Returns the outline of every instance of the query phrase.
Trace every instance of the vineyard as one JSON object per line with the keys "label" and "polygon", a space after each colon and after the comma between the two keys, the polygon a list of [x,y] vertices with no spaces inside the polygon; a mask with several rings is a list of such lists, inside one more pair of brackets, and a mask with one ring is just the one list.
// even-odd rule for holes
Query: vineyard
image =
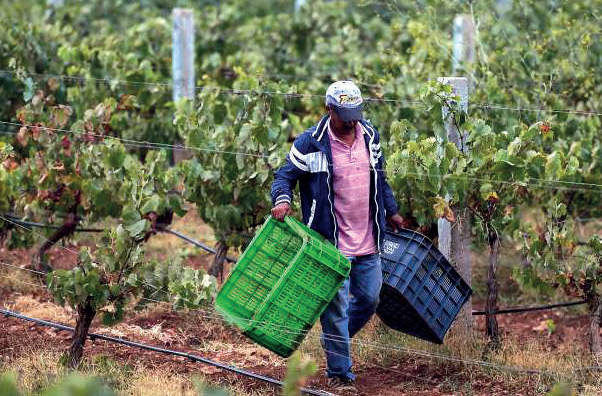
{"label": "vineyard", "polygon": [[[275,172],[283,165],[295,138],[325,115],[324,92],[334,80],[352,79],[362,90],[365,118],[379,130],[386,166],[382,172],[390,184],[406,227],[428,236],[451,261],[474,292],[440,346],[390,329],[375,315],[352,342],[359,395],[601,395],[602,391],[602,50],[602,1],[509,0],[463,1],[421,0],[303,1],[25,0],[5,3],[0,12],[0,314],[0,395],[258,395],[339,394],[328,388],[319,325],[313,327],[295,354],[286,360],[247,339],[215,310],[215,296],[273,206],[270,192]],[[293,201],[293,217],[301,218],[298,195]]]}

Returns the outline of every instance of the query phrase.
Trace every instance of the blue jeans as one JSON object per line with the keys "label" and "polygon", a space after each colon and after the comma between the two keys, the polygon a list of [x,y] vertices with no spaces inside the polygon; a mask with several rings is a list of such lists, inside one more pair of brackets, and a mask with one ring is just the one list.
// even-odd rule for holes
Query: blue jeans
{"label": "blue jeans", "polygon": [[[320,318],[322,327],[322,345],[326,353],[328,377],[341,377],[354,380],[355,376],[351,371],[352,363],[350,352],[350,340],[369,320],[376,310],[378,304],[380,291],[382,284],[382,276],[380,256],[376,254],[363,256],[349,257],[351,264],[351,273]],[[350,293],[353,297],[350,300]]]}

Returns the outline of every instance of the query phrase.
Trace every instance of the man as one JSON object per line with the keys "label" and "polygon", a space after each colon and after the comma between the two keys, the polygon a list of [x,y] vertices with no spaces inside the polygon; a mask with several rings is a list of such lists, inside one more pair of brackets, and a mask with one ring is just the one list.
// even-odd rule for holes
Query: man
{"label": "man", "polygon": [[322,333],[322,343],[326,353],[329,385],[340,390],[355,390],[353,383],[355,377],[351,370],[350,339],[365,325],[376,310],[382,279],[380,258],[378,254],[387,221],[394,229],[401,228],[403,220],[397,212],[397,205],[385,177],[378,132],[362,115],[362,97],[359,89],[352,81],[337,81],[329,86],[326,93],[326,108],[328,113],[318,123],[296,138],[292,146],[285,165],[276,172],[272,187],[273,217],[280,221],[292,213],[290,205],[295,185],[299,181],[303,222],[332,242],[352,263],[350,276],[321,317]]}

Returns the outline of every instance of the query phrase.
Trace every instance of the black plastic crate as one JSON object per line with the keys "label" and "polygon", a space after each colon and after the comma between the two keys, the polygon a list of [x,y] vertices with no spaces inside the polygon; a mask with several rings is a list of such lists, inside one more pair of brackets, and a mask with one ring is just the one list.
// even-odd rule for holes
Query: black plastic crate
{"label": "black plastic crate", "polygon": [[386,325],[394,329],[431,342],[442,344],[446,333],[462,306],[468,299],[472,293],[471,289],[445,257],[426,236],[411,230],[403,229],[398,233],[386,232],[381,254],[383,281],[377,313]]}

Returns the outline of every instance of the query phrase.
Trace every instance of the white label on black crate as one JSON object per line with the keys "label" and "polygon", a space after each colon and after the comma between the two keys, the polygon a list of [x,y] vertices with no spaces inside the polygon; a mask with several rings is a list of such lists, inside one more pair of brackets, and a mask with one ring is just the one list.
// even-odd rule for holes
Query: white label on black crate
{"label": "white label on black crate", "polygon": [[400,245],[400,244],[389,240],[385,240],[383,244],[383,252],[386,254],[393,254],[397,249]]}

